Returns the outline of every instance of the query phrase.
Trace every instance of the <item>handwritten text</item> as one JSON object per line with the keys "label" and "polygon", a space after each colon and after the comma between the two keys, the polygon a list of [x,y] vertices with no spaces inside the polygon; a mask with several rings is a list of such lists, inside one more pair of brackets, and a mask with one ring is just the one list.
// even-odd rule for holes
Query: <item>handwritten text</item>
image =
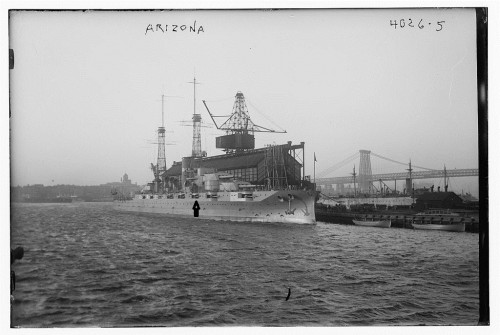
{"label": "handwritten text", "polygon": [[400,28],[405,28],[409,29],[413,28],[417,28],[421,30],[427,27],[430,28],[434,28],[435,31],[439,31],[443,30],[445,21],[427,22],[423,19],[417,19],[415,20],[411,18],[407,18],[409,19],[390,20],[390,26],[395,28],[394,29]]}
{"label": "handwritten text", "polygon": [[204,33],[204,29],[202,25],[197,25],[196,21],[192,25],[188,25],[166,24],[150,24],[146,27],[145,34],[158,32],[162,33],[173,32],[171,33],[184,32],[193,33],[197,34]]}

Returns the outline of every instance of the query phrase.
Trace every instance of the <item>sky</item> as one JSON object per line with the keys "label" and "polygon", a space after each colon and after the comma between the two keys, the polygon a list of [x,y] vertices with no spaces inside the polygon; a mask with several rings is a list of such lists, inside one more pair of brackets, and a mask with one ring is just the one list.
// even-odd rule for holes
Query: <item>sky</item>
{"label": "sky", "polygon": [[[363,149],[402,162],[435,169],[478,168],[478,151],[475,14],[473,9],[335,9],[284,10],[86,11],[42,11],[10,12],[9,47],[15,50],[15,68],[10,71],[11,133],[11,184],[18,185],[40,183],[46,185],[66,184],[91,185],[118,181],[125,172],[133,182],[144,184],[153,179],[149,164],[157,162],[156,131],[161,124],[162,94],[166,95],[164,103],[167,166],[191,154],[193,98],[193,76],[201,84],[196,87],[196,112],[202,115],[206,128],[202,128],[202,148],[210,155],[223,154],[215,146],[215,137],[223,134],[214,128],[201,100],[206,100],[212,114],[230,115],[236,92],[245,94],[250,115],[256,124],[277,130],[284,129],[286,134],[256,134],[256,145],[306,142],[306,174],[313,175],[313,154],[317,156],[316,175]],[[404,172],[406,167],[372,157],[372,173]],[[450,185],[477,194],[477,178],[457,178]],[[326,176],[345,176],[351,172],[354,163],[359,170],[358,160]]]}

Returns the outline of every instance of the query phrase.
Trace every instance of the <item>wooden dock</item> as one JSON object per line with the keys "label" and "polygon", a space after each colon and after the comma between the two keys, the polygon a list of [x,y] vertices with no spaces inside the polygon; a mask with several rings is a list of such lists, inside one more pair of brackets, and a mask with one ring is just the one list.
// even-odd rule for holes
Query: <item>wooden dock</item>
{"label": "wooden dock", "polygon": [[343,213],[327,211],[319,209],[315,209],[316,219],[319,222],[353,225],[352,219],[382,220],[391,220],[391,228],[402,228],[413,229],[411,223],[420,224],[428,224],[426,223],[441,224],[465,223],[465,231],[468,232],[479,233],[479,223],[474,217],[464,217],[422,216],[413,214],[393,213],[389,214],[369,213],[359,213],[345,212]]}

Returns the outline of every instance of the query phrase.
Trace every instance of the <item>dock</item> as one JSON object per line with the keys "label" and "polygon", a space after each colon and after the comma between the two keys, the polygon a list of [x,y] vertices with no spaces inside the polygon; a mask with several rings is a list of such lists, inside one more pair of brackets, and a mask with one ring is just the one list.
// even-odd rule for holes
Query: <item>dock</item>
{"label": "dock", "polygon": [[382,220],[391,220],[391,228],[398,228],[413,229],[412,222],[417,224],[424,223],[446,224],[449,223],[465,223],[465,232],[478,233],[479,231],[479,221],[473,217],[461,217],[419,216],[414,213],[403,212],[399,213],[376,213],[336,212],[321,208],[315,208],[316,222],[321,222],[337,224],[353,225],[353,219]]}

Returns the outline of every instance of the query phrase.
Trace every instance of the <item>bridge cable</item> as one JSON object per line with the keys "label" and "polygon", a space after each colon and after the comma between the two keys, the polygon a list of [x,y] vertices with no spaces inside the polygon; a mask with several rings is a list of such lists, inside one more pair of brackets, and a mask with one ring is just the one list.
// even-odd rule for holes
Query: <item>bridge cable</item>
{"label": "bridge cable", "polygon": [[318,176],[324,176],[334,171],[339,168],[344,166],[348,163],[359,157],[359,152],[356,153],[346,158],[342,161],[318,173]]}
{"label": "bridge cable", "polygon": [[[379,158],[395,163],[400,164],[405,166],[409,166],[408,165],[407,163],[403,163],[386,157],[379,155],[375,153],[371,152],[371,156],[372,155]],[[412,167],[418,168],[426,170],[434,171],[437,169],[433,169],[422,167],[415,165],[412,164]]]}

